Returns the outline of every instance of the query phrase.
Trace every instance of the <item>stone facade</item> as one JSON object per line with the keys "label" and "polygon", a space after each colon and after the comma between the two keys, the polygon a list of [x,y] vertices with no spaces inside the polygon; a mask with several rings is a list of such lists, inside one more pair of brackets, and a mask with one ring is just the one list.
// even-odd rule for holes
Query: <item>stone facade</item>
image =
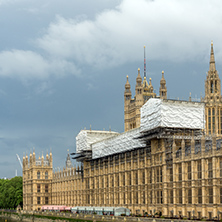
{"label": "stone facade", "polygon": [[[52,156],[45,158],[49,161],[46,165],[43,158],[38,160],[41,165],[37,165],[33,152],[29,161],[27,156],[23,158],[24,200],[24,209],[29,210],[38,210],[40,206],[46,204],[44,201],[45,196],[48,196],[48,204],[74,206],[109,206],[113,207],[122,206],[129,208],[133,214],[142,214],[146,212],[153,215],[160,212],[165,216],[182,216],[190,218],[194,217],[201,218],[205,217],[210,218],[221,216],[222,208],[222,141],[220,138],[222,127],[222,107],[220,81],[218,74],[216,70],[213,49],[213,44],[211,44],[211,51],[210,66],[205,85],[205,96],[204,100],[206,109],[206,125],[205,130],[172,129],[165,132],[164,136],[157,135],[156,137],[143,137],[146,142],[146,147],[132,150],[96,159],[83,159],[81,163],[81,167],[72,167],[68,153],[65,169],[52,173]],[[136,80],[135,95],[134,99],[131,98],[131,92],[128,78],[125,86],[124,99],[125,131],[135,128],[140,127],[140,109],[145,102],[150,98],[157,97],[153,90],[151,82],[147,83],[145,75],[143,82],[138,68],[138,75]],[[160,82],[159,98],[167,99],[167,92],[166,83],[163,72]],[[46,183],[49,188],[47,194],[43,188],[38,193],[38,184],[44,187]],[[48,179],[43,179],[46,171],[48,172]],[[38,197],[41,197],[41,204],[38,204]],[[40,170],[41,179],[37,176]]]}

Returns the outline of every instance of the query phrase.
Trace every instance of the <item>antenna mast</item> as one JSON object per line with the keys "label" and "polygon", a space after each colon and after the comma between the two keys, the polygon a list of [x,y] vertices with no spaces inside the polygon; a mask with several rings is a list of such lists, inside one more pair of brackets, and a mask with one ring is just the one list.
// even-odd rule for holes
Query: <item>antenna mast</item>
{"label": "antenna mast", "polygon": [[145,46],[144,47],[144,77],[146,77],[146,59]]}

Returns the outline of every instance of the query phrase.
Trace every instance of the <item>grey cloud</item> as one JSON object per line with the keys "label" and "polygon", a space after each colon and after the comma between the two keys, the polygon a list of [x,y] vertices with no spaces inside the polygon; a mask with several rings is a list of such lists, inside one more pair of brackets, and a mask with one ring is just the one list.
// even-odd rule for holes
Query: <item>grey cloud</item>
{"label": "grey cloud", "polygon": [[9,51],[4,51],[0,53],[0,76],[11,77],[15,77],[23,79],[30,79],[34,78],[39,79],[43,79],[48,78],[51,74],[59,77],[67,75],[68,72],[74,75],[79,75],[79,70],[75,66],[75,65],[68,61],[64,60],[48,60],[43,57],[37,53],[32,51],[16,50]]}
{"label": "grey cloud", "polygon": [[[222,45],[219,41],[219,37],[222,33],[220,8],[222,7],[222,2],[216,1],[199,1],[182,1],[170,0],[172,1],[159,0],[152,2],[144,0],[137,1],[131,0],[125,0],[115,9],[107,10],[97,15],[96,20],[86,20],[80,21],[73,19],[68,19],[58,16],[55,22],[51,23],[45,35],[36,41],[42,49],[46,51],[52,56],[60,57],[65,59],[74,58],[75,62],[101,68],[116,66],[129,61],[136,61],[140,56],[141,47],[146,43],[149,51],[149,58],[154,59],[161,59],[171,61],[191,60],[203,53],[203,50],[208,50],[211,38],[217,42],[217,51],[222,51]],[[209,12],[209,7],[215,9]]]}

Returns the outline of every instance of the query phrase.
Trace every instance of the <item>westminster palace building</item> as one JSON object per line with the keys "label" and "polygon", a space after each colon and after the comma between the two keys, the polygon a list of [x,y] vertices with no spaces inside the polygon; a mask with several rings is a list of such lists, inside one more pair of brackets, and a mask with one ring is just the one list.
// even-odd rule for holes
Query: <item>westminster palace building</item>
{"label": "westminster palace building", "polygon": [[142,79],[139,68],[135,89],[135,95],[133,99],[128,75],[126,81],[124,95],[124,125],[125,131],[121,133],[110,131],[81,130],[76,138],[76,151],[74,156],[80,167],[73,167],[69,152],[66,161],[66,166],[61,170],[53,172],[53,158],[51,152],[45,156],[36,157],[34,150],[29,156],[23,156],[23,210],[40,210],[42,205],[64,205],[72,207],[77,206],[126,207],[130,209],[132,214],[142,214],[147,213],[153,215],[158,213],[164,216],[181,216],[189,218],[206,218],[221,217],[222,211],[222,113],[221,82],[215,64],[213,43],[211,43],[209,70],[205,82],[205,97],[199,102],[194,101],[174,100],[167,99],[167,88],[163,71],[158,94],[154,93],[151,78],[147,80],[146,73],[145,52],[144,56],[144,75]]}

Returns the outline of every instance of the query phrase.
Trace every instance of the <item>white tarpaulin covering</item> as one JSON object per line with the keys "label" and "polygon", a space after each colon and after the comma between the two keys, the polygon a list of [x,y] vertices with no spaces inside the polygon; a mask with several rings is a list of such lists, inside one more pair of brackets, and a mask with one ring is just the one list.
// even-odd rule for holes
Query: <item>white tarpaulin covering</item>
{"label": "white tarpaulin covering", "polygon": [[205,116],[204,111],[205,111],[203,103],[193,102],[180,101],[156,99],[157,98],[151,98],[142,106],[141,111],[141,127],[140,131],[143,132],[159,127],[182,128],[203,129],[205,125]]}
{"label": "white tarpaulin covering", "polygon": [[97,142],[93,144],[92,145],[92,159],[98,158],[110,155],[117,153],[120,153],[125,151],[134,149],[135,148],[144,147],[144,145],[139,139],[135,139],[140,135],[140,128],[136,128],[136,129],[131,130],[123,133],[117,136]]}
{"label": "white tarpaulin covering", "polygon": [[101,140],[109,138],[120,134],[115,132],[109,131],[104,131],[86,130],[81,130],[79,134],[77,135],[76,140],[76,151],[77,153],[81,153],[81,151],[86,151],[91,150],[91,144]]}

